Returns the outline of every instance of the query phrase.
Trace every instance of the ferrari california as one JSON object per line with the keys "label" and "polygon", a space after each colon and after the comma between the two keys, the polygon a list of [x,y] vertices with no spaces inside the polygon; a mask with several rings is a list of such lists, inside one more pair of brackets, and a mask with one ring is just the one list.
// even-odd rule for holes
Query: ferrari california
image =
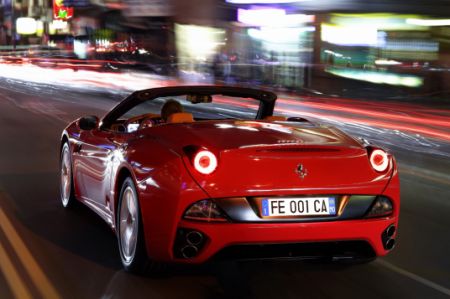
{"label": "ferrari california", "polygon": [[121,260],[125,269],[132,272],[148,271],[157,265],[171,263],[202,263],[209,260],[274,259],[323,259],[329,261],[370,261],[391,251],[395,246],[400,205],[398,172],[394,157],[385,150],[362,139],[352,137],[333,127],[299,118],[273,115],[277,96],[271,92],[247,88],[219,86],[181,86],[149,89],[134,92],[103,117],[87,116],[74,121],[63,131],[60,146],[61,202],[64,207],[71,208],[80,202],[89,207],[108,223],[117,236]]}

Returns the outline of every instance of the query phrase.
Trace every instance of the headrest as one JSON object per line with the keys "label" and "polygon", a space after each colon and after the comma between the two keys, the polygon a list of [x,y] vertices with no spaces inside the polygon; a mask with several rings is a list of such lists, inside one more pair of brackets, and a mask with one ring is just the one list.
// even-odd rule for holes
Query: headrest
{"label": "headrest", "polygon": [[193,116],[191,113],[179,112],[180,113],[175,113],[171,114],[168,118],[167,123],[183,123],[194,122]]}
{"label": "headrest", "polygon": [[282,116],[278,116],[272,115],[274,116],[268,116],[264,118],[264,120],[269,121],[287,121],[287,117]]}

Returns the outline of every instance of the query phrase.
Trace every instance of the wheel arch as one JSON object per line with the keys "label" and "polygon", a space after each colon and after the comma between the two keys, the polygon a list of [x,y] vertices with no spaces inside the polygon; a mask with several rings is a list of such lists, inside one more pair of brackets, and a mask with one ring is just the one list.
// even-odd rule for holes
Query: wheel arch
{"label": "wheel arch", "polygon": [[62,149],[65,143],[68,143],[69,147],[70,150],[70,146],[69,139],[68,135],[64,132],[62,135],[59,148],[59,153],[61,154]]}
{"label": "wheel arch", "polygon": [[113,189],[114,191],[113,201],[114,217],[114,229],[118,228],[117,227],[117,215],[119,199],[122,186],[125,180],[129,177],[132,179],[135,184],[136,188],[136,181],[134,176],[132,170],[127,167],[128,166],[122,165],[119,169],[116,176]]}

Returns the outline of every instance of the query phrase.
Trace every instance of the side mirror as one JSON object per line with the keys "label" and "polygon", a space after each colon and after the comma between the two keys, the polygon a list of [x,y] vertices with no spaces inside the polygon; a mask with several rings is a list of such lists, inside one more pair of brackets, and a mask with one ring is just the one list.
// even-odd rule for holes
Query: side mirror
{"label": "side mirror", "polygon": [[99,118],[96,116],[86,116],[81,118],[80,117],[79,124],[80,129],[88,131],[93,129],[97,127],[99,122]]}

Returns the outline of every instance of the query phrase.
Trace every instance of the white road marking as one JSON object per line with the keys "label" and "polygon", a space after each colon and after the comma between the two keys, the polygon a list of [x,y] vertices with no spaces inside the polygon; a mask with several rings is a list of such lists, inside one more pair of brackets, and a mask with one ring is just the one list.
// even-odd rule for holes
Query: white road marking
{"label": "white road marking", "polygon": [[390,263],[380,259],[379,259],[375,262],[386,268],[392,271],[409,278],[413,280],[429,287],[448,296],[450,296],[450,289],[447,288],[429,280],[418,275],[403,269]]}

